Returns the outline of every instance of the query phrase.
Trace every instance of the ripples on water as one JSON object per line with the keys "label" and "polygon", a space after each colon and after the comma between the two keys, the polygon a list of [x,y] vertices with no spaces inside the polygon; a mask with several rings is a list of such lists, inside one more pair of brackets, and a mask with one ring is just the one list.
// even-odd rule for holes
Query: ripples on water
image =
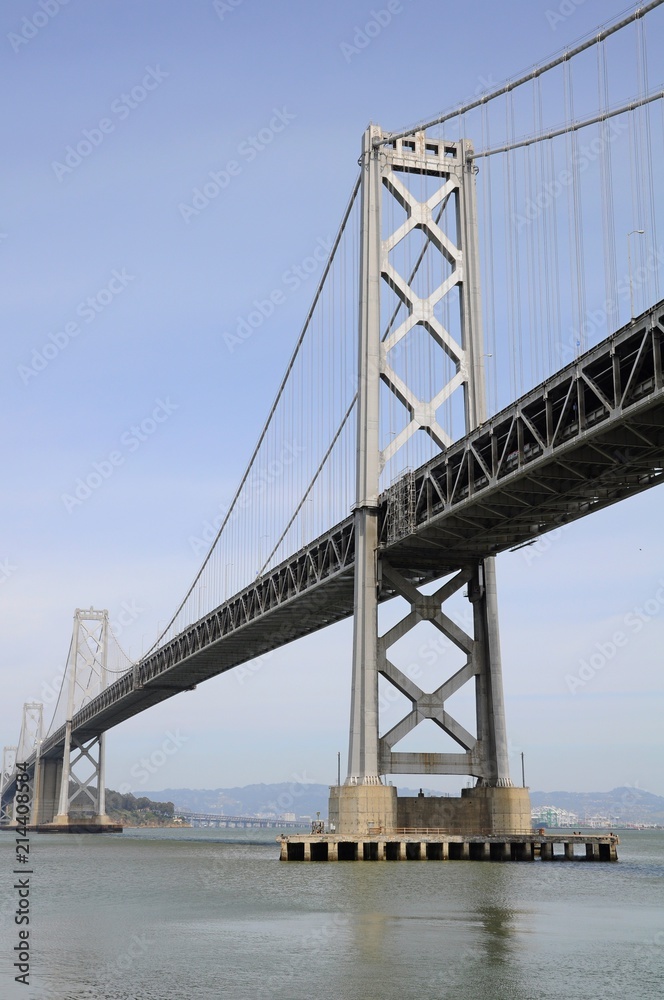
{"label": "ripples on water", "polygon": [[[535,1000],[609,998],[660,1000],[664,995],[664,833],[638,832],[623,834],[619,864],[432,862],[308,864],[280,863],[272,833],[250,833],[259,843],[232,843],[218,831],[145,830],[98,837],[32,837],[32,970],[30,990],[14,984],[11,966],[14,929],[7,921],[1,924],[0,997],[46,1000],[176,1000],[189,997],[240,1000],[309,1000],[320,997],[338,1000]],[[5,833],[0,840],[0,868],[3,901],[11,892],[13,838]]]}

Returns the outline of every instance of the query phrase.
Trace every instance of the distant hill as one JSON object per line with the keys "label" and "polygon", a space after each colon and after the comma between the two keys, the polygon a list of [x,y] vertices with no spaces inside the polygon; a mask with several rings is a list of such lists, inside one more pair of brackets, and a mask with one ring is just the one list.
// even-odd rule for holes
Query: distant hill
{"label": "distant hill", "polygon": [[146,796],[137,798],[130,794],[123,794],[110,789],[106,789],[106,811],[109,817],[115,822],[121,823],[126,827],[149,826],[172,826],[174,819],[174,806],[172,802],[152,801]]}
{"label": "distant hill", "polygon": [[[170,788],[142,793],[145,797],[174,803],[176,810],[234,815],[248,815],[293,813],[297,816],[315,817],[316,812],[327,815],[329,785],[292,783],[254,784],[240,787],[209,789]],[[664,797],[636,788],[620,787],[608,792],[531,791],[532,806],[553,806],[576,813],[582,821],[585,816],[600,815],[609,816],[616,822],[659,824],[664,825]],[[399,795],[416,795],[419,789],[401,787]],[[424,788],[426,795],[435,795],[441,793]]]}
{"label": "distant hill", "polygon": [[[169,788],[159,791],[147,791],[143,793],[146,797],[165,799],[174,803],[176,810],[196,812],[249,816],[253,815],[293,813],[297,816],[315,817],[317,811],[327,816],[329,792],[329,785],[311,783],[303,784],[293,783],[254,784],[241,787],[210,789]],[[399,795],[416,795],[419,789],[400,788]],[[429,795],[438,793],[424,789]]]}
{"label": "distant hill", "polygon": [[294,813],[298,816],[315,816],[317,811],[327,814],[328,786],[320,784],[300,784],[293,782],[274,784],[254,784],[241,787],[209,789],[170,788],[157,792],[144,791],[146,797],[165,799],[174,803],[176,810],[233,815],[246,815]]}

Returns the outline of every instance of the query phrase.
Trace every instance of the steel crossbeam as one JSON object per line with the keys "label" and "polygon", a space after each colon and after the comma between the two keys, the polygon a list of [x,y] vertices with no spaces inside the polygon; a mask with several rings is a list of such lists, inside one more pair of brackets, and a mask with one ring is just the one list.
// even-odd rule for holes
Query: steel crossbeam
{"label": "steel crossbeam", "polygon": [[[464,568],[474,559],[525,544],[544,533],[655,486],[664,480],[664,302],[659,303],[490,419],[413,474],[416,484],[416,521],[409,535],[388,541],[386,523],[391,489],[380,496],[381,549],[405,578],[418,585]],[[84,740],[193,685],[353,614],[354,520],[350,516],[148,657],[131,673],[123,676],[73,716],[72,729]],[[64,726],[42,743],[42,756],[57,755],[64,741]],[[387,600],[395,595],[384,580],[379,599]]]}

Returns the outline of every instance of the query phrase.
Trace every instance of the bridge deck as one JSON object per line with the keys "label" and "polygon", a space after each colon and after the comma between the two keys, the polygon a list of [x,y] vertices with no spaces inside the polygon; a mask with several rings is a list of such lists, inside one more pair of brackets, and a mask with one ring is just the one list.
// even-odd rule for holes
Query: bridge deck
{"label": "bridge deck", "polygon": [[[656,485],[664,479],[664,386],[662,363],[664,340],[664,301],[542,383],[413,474],[412,506],[398,510],[403,493],[396,484],[381,497],[381,549],[390,562],[412,581],[422,583],[462,568],[474,559],[501,552]],[[352,515],[143,660],[134,672],[123,676],[77,713],[72,725],[79,738],[88,738],[195,684],[353,614],[354,525]],[[64,743],[64,726],[44,742],[41,755],[56,756]],[[381,594],[382,601],[394,596],[386,584]],[[405,525],[402,536],[395,533],[394,524]]]}

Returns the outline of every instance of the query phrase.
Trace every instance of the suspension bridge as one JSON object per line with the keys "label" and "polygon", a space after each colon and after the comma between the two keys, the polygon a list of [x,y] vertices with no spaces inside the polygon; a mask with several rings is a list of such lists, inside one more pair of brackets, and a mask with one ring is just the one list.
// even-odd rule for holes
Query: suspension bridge
{"label": "suspension bridge", "polygon": [[[662,0],[632,11],[554,58],[457,109],[397,132],[370,125],[363,136],[358,173],[318,286],[254,450],[203,564],[174,614],[147,654],[132,663],[118,646],[104,610],[77,610],[60,696],[48,726],[39,703],[25,703],[18,744],[3,751],[0,823],[16,820],[17,764],[29,775],[29,822],[41,829],[68,829],[85,818],[100,828],[104,823],[104,732],[169,697],[292,641],[354,616],[353,667],[348,773],[345,784],[332,789],[330,813],[339,832],[364,835],[376,829],[469,826],[507,835],[531,829],[527,790],[514,788],[509,774],[498,622],[495,556],[652,487],[664,479],[663,270],[664,196],[655,171],[664,158],[664,89],[651,79],[650,62],[658,66]],[[463,665],[428,693],[387,654],[392,645],[426,622],[458,650]],[[423,804],[400,804],[386,776],[405,773],[468,775],[477,783],[461,800],[440,799],[446,814],[422,815]],[[409,734],[424,720],[433,722],[453,745],[441,753],[407,750]],[[401,721],[383,732],[379,710],[379,685],[392,685],[411,705]],[[474,733],[452,716],[447,701],[466,684],[475,685]],[[382,634],[378,607],[395,597],[405,600],[409,613]],[[466,627],[444,611],[445,602],[462,593],[471,604]]]}

